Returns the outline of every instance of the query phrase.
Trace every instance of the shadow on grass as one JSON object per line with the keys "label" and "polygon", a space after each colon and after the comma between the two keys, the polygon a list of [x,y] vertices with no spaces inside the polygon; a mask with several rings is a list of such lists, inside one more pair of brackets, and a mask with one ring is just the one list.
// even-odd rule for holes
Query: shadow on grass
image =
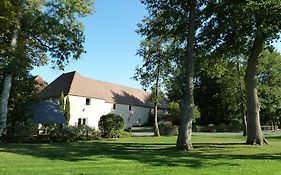
{"label": "shadow on grass", "polygon": [[[111,158],[119,160],[131,160],[136,161],[154,166],[187,166],[193,168],[200,168],[204,166],[218,166],[222,165],[233,166],[240,166],[240,164],[231,163],[229,160],[253,159],[258,160],[270,159],[273,160],[281,160],[281,153],[273,155],[269,154],[257,154],[253,155],[233,154],[230,150],[244,145],[245,144],[233,143],[195,143],[194,145],[195,151],[179,151],[175,149],[175,144],[140,143],[121,143],[102,141],[97,141],[95,142],[62,143],[52,144],[12,144],[0,145],[0,151],[3,152],[13,153],[23,155],[30,155],[35,157],[53,160],[61,160],[74,162],[79,161],[92,161],[93,163],[98,162],[103,158]],[[221,161],[208,161],[211,160],[216,160],[216,159]]]}
{"label": "shadow on grass", "polygon": [[275,140],[281,140],[281,135],[270,135],[266,136],[266,139]]}

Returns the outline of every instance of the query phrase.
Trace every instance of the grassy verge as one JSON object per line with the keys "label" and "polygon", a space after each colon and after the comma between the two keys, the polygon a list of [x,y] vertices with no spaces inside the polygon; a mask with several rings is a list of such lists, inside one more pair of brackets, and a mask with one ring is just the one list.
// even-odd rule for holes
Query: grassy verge
{"label": "grassy verge", "polygon": [[29,174],[75,174],[79,175],[92,174],[96,174],[100,175],[105,174],[131,174],[135,175],[140,174],[173,174],[178,175],[182,174],[203,175],[219,175],[232,174],[239,175],[243,174],[247,175],[266,174],[274,175],[280,174],[281,160],[281,135],[275,135],[268,136],[271,145],[262,147],[256,146],[251,146],[243,144],[245,140],[242,136],[194,136],[193,139],[195,150],[182,152],[175,150],[176,137],[162,137],[158,138],[150,137],[139,137],[114,140],[105,140],[90,142],[67,143],[49,144],[4,144],[0,145],[0,174]]}

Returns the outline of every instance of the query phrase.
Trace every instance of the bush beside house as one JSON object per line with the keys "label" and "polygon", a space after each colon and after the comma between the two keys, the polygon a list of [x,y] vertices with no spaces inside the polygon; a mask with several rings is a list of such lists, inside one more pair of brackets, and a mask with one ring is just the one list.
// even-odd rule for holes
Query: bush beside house
{"label": "bush beside house", "polygon": [[102,134],[102,137],[109,138],[115,138],[120,137],[122,131],[124,131],[125,124],[123,119],[120,115],[112,114],[108,114],[101,116],[101,117],[98,124],[100,130]]}

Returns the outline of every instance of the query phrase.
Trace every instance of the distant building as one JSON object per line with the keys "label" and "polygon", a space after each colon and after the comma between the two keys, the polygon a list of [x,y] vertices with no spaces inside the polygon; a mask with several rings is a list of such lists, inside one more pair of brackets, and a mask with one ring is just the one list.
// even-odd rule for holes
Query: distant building
{"label": "distant building", "polygon": [[137,89],[93,79],[81,76],[78,72],[74,71],[75,72],[64,73],[56,79],[49,85],[41,91],[41,97],[44,99],[50,99],[58,101],[61,93],[64,93],[65,97],[69,96],[70,102],[71,116],[69,124],[72,125],[86,125],[97,128],[99,120],[102,115],[110,113],[119,114],[124,119],[126,128],[136,125],[142,125],[146,123],[149,115],[154,105],[147,100],[151,94],[141,89]]}

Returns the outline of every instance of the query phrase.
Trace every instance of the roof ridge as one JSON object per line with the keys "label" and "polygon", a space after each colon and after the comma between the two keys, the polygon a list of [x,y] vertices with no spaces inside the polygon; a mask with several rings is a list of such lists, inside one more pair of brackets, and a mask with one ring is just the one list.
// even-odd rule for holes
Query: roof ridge
{"label": "roof ridge", "polygon": [[97,81],[105,84],[109,84],[125,88],[128,88],[133,89],[138,91],[142,91],[146,93],[150,93],[144,90],[144,89],[132,87],[119,84],[111,82],[109,82],[101,80],[94,79],[90,77],[86,77],[82,75],[78,74],[80,75],[80,77],[88,79],[92,81]]}

